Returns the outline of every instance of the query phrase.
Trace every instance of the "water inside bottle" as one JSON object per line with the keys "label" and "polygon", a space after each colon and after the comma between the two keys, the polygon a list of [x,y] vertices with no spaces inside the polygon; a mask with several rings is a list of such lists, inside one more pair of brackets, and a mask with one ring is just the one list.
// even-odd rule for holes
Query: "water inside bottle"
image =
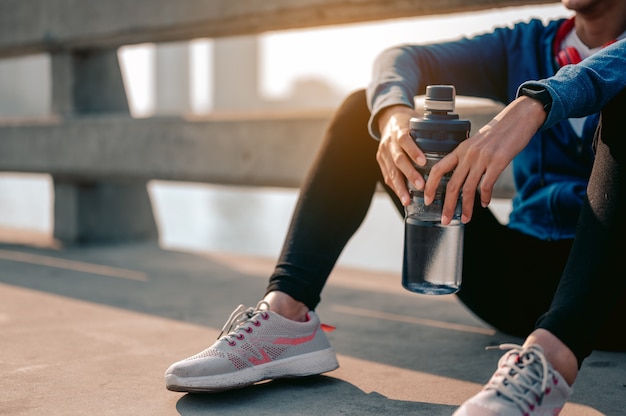
{"label": "water inside bottle", "polygon": [[423,294],[449,294],[457,292],[460,288],[462,272],[463,244],[464,225],[459,221],[455,221],[449,225],[444,226],[438,221],[427,222],[409,219],[405,223],[404,259],[403,263],[402,282],[403,287],[410,291]]}

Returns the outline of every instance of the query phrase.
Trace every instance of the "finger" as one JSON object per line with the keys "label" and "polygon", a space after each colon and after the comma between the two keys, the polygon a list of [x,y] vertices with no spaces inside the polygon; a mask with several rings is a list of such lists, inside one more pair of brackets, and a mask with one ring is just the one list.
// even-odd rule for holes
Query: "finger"
{"label": "finger", "polygon": [[488,206],[492,198],[493,194],[493,190],[498,179],[506,167],[507,165],[498,165],[485,172],[480,185],[480,194],[481,204],[484,208]]}
{"label": "finger", "polygon": [[462,196],[462,207],[461,222],[465,224],[469,222],[472,218],[475,199],[478,187],[480,185],[482,177],[482,170],[472,170],[468,175],[463,185]]}
{"label": "finger", "polygon": [[415,142],[413,138],[406,132],[399,140],[400,145],[404,151],[413,162],[415,164],[418,166],[424,166],[426,163],[426,158],[423,152]]}
{"label": "finger", "polygon": [[444,175],[454,170],[458,162],[458,157],[453,153],[451,153],[436,163],[431,169],[428,175],[424,188],[424,202],[426,205],[430,205],[434,199],[440,183]]}
{"label": "finger", "polygon": [[422,190],[424,186],[424,179],[417,169],[416,164],[419,166],[423,166],[426,162],[424,154],[407,132],[398,139],[401,151],[397,153],[397,157],[394,161],[397,167],[402,173],[408,182],[410,182],[417,190]]}
{"label": "finger", "polygon": [[[406,207],[410,202],[410,189],[407,190],[407,181],[410,185],[410,188],[423,189],[424,183],[424,179],[417,169],[414,162],[409,155],[409,152],[419,158],[419,154],[423,159],[423,154],[408,133],[404,133],[399,136],[395,142],[391,142],[386,155],[385,160],[389,174],[390,186],[402,193],[401,201]],[[405,197],[404,192],[408,192]]]}
{"label": "finger", "polygon": [[391,181],[388,184],[394,191],[400,200],[403,206],[407,206],[410,204],[411,198],[407,183],[405,178],[399,170],[394,168],[390,172],[389,180]]}
{"label": "finger", "polygon": [[455,216],[456,210],[461,193],[461,189],[465,182],[469,171],[458,165],[450,178],[446,186],[444,201],[442,209],[441,223],[444,225],[448,225]]}
{"label": "finger", "polygon": [[[406,185],[406,180],[402,173],[391,158],[386,156],[388,154],[386,153],[379,151],[377,154],[377,160],[381,169],[381,170],[385,184],[393,190],[400,200],[403,206],[407,206],[410,202],[410,195]],[[410,164],[410,161],[405,157]]]}

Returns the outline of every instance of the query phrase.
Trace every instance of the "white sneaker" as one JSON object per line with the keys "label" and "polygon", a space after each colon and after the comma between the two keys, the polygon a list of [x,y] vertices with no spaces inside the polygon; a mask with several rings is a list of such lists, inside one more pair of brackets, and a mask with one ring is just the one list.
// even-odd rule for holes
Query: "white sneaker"
{"label": "white sneaker", "polygon": [[308,322],[298,322],[287,319],[269,310],[269,305],[262,300],[255,308],[245,308],[242,304],[232,313],[216,342],[212,346],[193,356],[173,364],[165,371],[165,380],[167,389],[180,392],[213,392],[244,387],[263,380],[314,375],[323,373],[339,368],[335,353],[321,327],[320,320],[314,312],[308,312]]}
{"label": "white sneaker", "polygon": [[504,350],[510,349],[499,361],[498,368],[482,391],[468,400],[455,412],[452,416],[554,416],[558,415],[570,395],[572,390],[558,372],[545,359],[542,348],[536,345],[525,348],[512,344],[504,344],[496,348]]}

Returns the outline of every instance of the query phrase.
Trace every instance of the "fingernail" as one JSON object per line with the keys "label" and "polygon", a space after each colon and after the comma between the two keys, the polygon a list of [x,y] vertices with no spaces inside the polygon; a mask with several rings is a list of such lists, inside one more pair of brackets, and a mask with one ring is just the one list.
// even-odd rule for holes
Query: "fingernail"
{"label": "fingernail", "polygon": [[414,185],[417,188],[415,189],[422,190],[424,185],[424,184],[422,180],[415,180]]}
{"label": "fingernail", "polygon": [[426,206],[430,205],[432,201],[430,197],[424,196],[424,203]]}
{"label": "fingernail", "polygon": [[406,195],[401,198],[401,202],[403,206],[407,206],[409,204],[410,198]]}

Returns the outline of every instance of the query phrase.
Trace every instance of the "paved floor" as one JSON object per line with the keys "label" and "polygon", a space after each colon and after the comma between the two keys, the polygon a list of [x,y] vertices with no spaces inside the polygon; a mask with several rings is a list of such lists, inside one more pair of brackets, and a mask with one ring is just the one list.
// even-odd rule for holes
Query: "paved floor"
{"label": "paved floor", "polygon": [[[211,395],[191,395],[169,392],[164,388],[163,371],[172,362],[197,352],[212,343],[227,316],[240,303],[253,306],[262,294],[272,261],[224,254],[185,253],[162,250],[155,245],[144,244],[56,249],[0,244],[0,415],[9,415],[287,415],[450,415],[455,407],[479,389],[492,372],[501,353],[483,350],[486,345],[517,340],[491,330],[466,311],[453,296],[441,297],[418,296],[403,290],[396,275],[344,269],[333,272],[318,311],[323,321],[338,327],[329,336],[338,353],[341,368],[326,375],[299,380],[270,382],[233,392]],[[563,416],[626,415],[626,354],[595,352],[585,363]]]}

